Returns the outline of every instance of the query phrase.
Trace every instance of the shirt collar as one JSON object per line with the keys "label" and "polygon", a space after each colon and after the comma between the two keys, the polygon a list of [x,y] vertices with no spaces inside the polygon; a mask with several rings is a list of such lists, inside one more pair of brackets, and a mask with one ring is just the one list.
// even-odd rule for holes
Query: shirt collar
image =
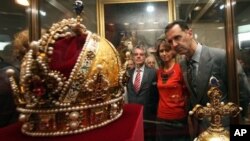
{"label": "shirt collar", "polygon": [[143,66],[139,68],[135,68],[135,72],[137,72],[138,69],[140,69],[142,73],[144,71],[145,65],[143,65]]}
{"label": "shirt collar", "polygon": [[197,45],[197,47],[193,56],[192,55],[192,60],[193,60],[198,63],[199,63],[200,58],[201,54],[202,46],[199,42]]}

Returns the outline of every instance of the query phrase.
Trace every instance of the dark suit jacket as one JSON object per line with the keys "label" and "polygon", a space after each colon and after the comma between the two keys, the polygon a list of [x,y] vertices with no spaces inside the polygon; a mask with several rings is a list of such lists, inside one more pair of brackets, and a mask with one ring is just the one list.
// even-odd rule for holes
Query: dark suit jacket
{"label": "dark suit jacket", "polygon": [[[180,61],[180,62],[183,72],[183,74],[185,81],[190,93],[189,105],[188,110],[192,110],[193,107],[197,104],[199,104],[205,106],[209,101],[209,97],[208,99],[207,93],[210,87],[209,84],[209,80],[211,76],[212,76],[216,77],[219,81],[220,84],[219,89],[222,91],[223,95],[221,99],[221,101],[228,102],[228,96],[227,69],[226,54],[225,50],[216,48],[207,47],[203,45],[199,62],[199,66],[196,80],[197,82],[197,90],[196,94],[192,92],[191,87],[187,80],[187,60],[183,56]],[[240,94],[239,97],[241,99],[247,95],[248,99],[249,97],[249,86],[246,80],[246,78],[242,78],[242,76],[246,76],[239,63],[237,61],[238,68],[238,72],[237,72],[240,77],[240,83],[244,82],[244,84],[240,84],[240,85],[245,87],[244,89],[248,92],[244,92],[244,94]],[[209,122],[205,118],[202,122],[202,128],[205,128],[209,126]],[[228,118],[224,118],[223,123],[223,125],[227,127],[229,123],[229,122]]]}
{"label": "dark suit jacket", "polygon": [[[15,70],[17,75],[19,73],[17,69],[13,67],[9,64],[4,62],[0,62],[0,127],[3,127],[8,125],[16,121],[17,121],[18,117],[18,113],[16,110],[16,108],[13,97],[12,96],[12,92],[7,74],[5,73],[7,69],[11,68]],[[16,80],[17,78],[19,76],[16,76]]]}
{"label": "dark suit jacket", "polygon": [[133,84],[133,76],[135,69],[129,71],[130,78],[127,86],[128,94],[127,92],[128,98],[128,103],[135,103],[140,104],[144,106],[144,119],[155,119],[156,117],[158,102],[158,94],[156,82],[156,70],[145,66],[143,75],[139,92],[137,94],[135,91]]}
{"label": "dark suit jacket", "polygon": [[[220,90],[222,91],[223,95],[221,99],[222,101],[227,102],[228,100],[227,80],[227,76],[226,53],[224,50],[215,48],[205,47],[207,46],[202,46],[201,56],[200,57],[197,76],[196,79],[196,93],[195,93],[191,90],[191,86],[188,81],[187,76],[187,61],[185,57],[181,58],[180,62],[183,72],[184,79],[188,89],[190,93],[190,97],[188,101],[188,110],[192,110],[196,104],[201,104],[199,105],[205,106],[209,101],[207,94],[209,88],[209,80],[211,76],[212,76],[216,77],[219,81],[220,85]],[[198,121],[199,127],[195,127],[194,132],[195,136],[200,133],[208,127],[209,127],[210,123],[207,118],[203,118],[205,119]],[[227,118],[223,119],[223,123],[224,127],[229,127],[229,120],[230,119]]]}
{"label": "dark suit jacket", "polygon": [[219,81],[220,85],[220,90],[221,90],[223,94],[222,101],[226,102],[228,98],[227,81],[227,76],[226,53],[224,50],[215,48],[211,48],[204,46],[203,45],[200,58],[198,66],[198,71],[196,79],[197,83],[197,91],[195,95],[192,91],[189,82],[188,84],[187,73],[187,62],[185,57],[182,58],[180,62],[183,72],[184,79],[190,92],[189,110],[193,110],[191,109],[197,104],[199,104],[205,106],[208,101],[209,103],[208,95],[207,97],[207,92],[210,87],[209,86],[209,80],[211,76],[212,76],[216,77]]}
{"label": "dark suit jacket", "polygon": [[[220,85],[220,89],[224,95],[223,96],[221,100],[225,102],[229,101],[228,100],[228,90],[227,85],[228,87],[227,78],[227,64],[226,59],[227,61],[225,50],[215,48],[207,47],[203,45],[200,58],[198,71],[197,78],[197,93],[193,94],[191,90],[191,87],[187,80],[187,62],[184,56],[183,58],[182,58],[180,63],[183,71],[183,75],[188,88],[191,93],[190,101],[189,110],[191,110],[196,104],[200,104],[204,106],[205,106],[208,101],[209,103],[208,95],[207,97],[207,92],[210,87],[209,86],[209,80],[211,76],[212,76],[216,77],[219,81]],[[240,100],[243,99],[249,98],[249,95],[250,91],[249,86],[246,75],[238,61],[237,62],[237,73],[239,77],[240,89],[241,87],[239,98]]]}

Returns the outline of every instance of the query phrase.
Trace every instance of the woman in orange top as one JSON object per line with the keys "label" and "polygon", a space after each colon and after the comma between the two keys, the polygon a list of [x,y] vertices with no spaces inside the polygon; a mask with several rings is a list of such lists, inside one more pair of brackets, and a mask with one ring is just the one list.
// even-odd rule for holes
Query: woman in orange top
{"label": "woman in orange top", "polygon": [[186,107],[187,91],[184,82],[182,74],[180,65],[176,61],[175,56],[176,58],[176,53],[169,45],[164,39],[158,41],[159,42],[157,46],[157,55],[161,62],[161,66],[157,72],[157,86],[159,93],[159,99],[157,115],[157,141],[185,141],[190,139],[189,136],[187,121],[187,114]]}

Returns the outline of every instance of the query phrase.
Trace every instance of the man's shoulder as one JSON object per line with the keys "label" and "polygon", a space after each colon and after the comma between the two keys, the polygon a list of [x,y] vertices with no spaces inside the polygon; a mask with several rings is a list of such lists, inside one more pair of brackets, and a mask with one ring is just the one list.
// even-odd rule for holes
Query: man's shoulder
{"label": "man's shoulder", "polygon": [[209,55],[206,57],[212,58],[214,60],[221,60],[219,61],[224,60],[226,60],[226,53],[225,49],[212,47],[203,46],[202,55],[202,56],[207,55]]}
{"label": "man's shoulder", "polygon": [[11,66],[10,64],[4,61],[0,61],[0,69],[2,69],[6,67]]}
{"label": "man's shoulder", "polygon": [[129,74],[133,74],[135,70],[136,69],[131,69],[127,70]]}
{"label": "man's shoulder", "polygon": [[203,45],[203,49],[206,51],[208,51],[213,55],[222,55],[220,56],[226,55],[226,53],[225,49],[212,47],[204,46]]}
{"label": "man's shoulder", "polygon": [[154,68],[152,68],[145,66],[144,70],[149,72],[150,73],[156,73],[157,70]]}
{"label": "man's shoulder", "polygon": [[0,64],[0,73],[4,73],[7,71],[5,70],[12,69],[16,72],[19,72],[19,69],[15,67],[9,63],[5,62],[6,61],[1,61]]}

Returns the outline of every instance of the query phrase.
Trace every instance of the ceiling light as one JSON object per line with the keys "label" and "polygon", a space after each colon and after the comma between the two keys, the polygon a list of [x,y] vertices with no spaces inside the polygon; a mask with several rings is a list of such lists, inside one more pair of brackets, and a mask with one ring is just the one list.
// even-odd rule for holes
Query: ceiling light
{"label": "ceiling light", "polygon": [[218,8],[220,8],[220,10],[224,9],[225,5],[222,5]]}
{"label": "ceiling light", "polygon": [[15,0],[16,3],[23,6],[29,6],[29,1],[27,0]]}
{"label": "ceiling light", "polygon": [[216,28],[220,30],[224,29],[224,26],[220,26],[218,27]]}
{"label": "ceiling light", "polygon": [[127,26],[130,24],[126,22],[125,21],[124,25]]}
{"label": "ceiling light", "polygon": [[194,9],[194,11],[198,11],[202,8],[200,6],[196,6]]}
{"label": "ceiling light", "polygon": [[148,5],[146,9],[148,13],[149,11],[150,13],[154,11],[154,6],[150,5]]}
{"label": "ceiling light", "polygon": [[46,12],[42,10],[38,11],[40,12],[40,15],[45,16],[46,16]]}
{"label": "ceiling light", "polygon": [[107,25],[111,26],[114,26],[114,23],[110,23]]}
{"label": "ceiling light", "polygon": [[159,22],[155,21],[154,20],[153,24],[159,24]]}

